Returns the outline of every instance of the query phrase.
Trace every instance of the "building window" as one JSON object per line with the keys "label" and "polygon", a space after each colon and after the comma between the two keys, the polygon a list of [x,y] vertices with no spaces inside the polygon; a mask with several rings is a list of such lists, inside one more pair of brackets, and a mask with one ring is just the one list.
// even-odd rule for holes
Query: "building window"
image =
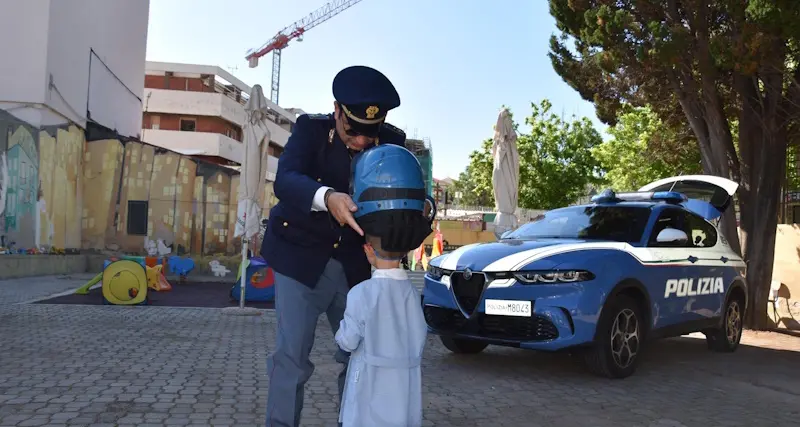
{"label": "building window", "polygon": [[284,150],[284,148],[270,141],[268,148],[268,152],[275,157],[280,157]]}
{"label": "building window", "polygon": [[226,131],[226,136],[227,136],[238,141],[239,140],[238,133],[235,129],[229,128]]}
{"label": "building window", "polygon": [[156,115],[152,116],[150,118],[151,129],[160,129],[160,116]]}
{"label": "building window", "polygon": [[145,236],[147,235],[148,227],[148,220],[149,202],[145,201],[129,200],[128,203],[127,226],[127,235]]}
{"label": "building window", "polygon": [[180,130],[183,131],[195,131],[196,129],[196,120],[194,119],[182,119],[184,118],[180,119]]}

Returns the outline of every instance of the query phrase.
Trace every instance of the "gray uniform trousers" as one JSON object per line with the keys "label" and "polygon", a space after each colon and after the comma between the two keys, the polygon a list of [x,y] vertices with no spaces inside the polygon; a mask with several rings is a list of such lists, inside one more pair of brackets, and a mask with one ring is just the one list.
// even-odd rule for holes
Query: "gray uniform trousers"
{"label": "gray uniform trousers", "polygon": [[[304,398],[304,387],[314,371],[314,364],[308,359],[314,343],[316,326],[320,315],[325,312],[334,335],[337,331],[344,314],[349,286],[341,263],[330,258],[314,290],[290,278],[275,272],[275,309],[278,320],[275,346],[267,361],[267,373],[269,377],[269,385],[266,414],[266,427],[299,427]],[[339,402],[341,403],[349,354],[339,349],[333,358],[344,365],[338,379]]]}

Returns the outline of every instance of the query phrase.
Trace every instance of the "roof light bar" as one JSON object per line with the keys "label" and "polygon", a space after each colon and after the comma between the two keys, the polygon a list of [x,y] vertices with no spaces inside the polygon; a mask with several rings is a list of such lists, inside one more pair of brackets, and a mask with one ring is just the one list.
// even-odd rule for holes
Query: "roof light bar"
{"label": "roof light bar", "polygon": [[610,189],[606,189],[601,193],[592,197],[591,200],[594,203],[613,203],[625,201],[662,201],[676,203],[686,202],[688,199],[684,194],[672,191],[648,192],[636,192],[616,193]]}

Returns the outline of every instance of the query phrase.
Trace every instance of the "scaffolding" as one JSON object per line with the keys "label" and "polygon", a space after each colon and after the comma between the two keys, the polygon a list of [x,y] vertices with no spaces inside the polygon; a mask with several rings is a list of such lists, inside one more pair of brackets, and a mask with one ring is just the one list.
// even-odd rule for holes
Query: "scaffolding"
{"label": "scaffolding", "polygon": [[424,138],[422,139],[406,139],[406,148],[414,154],[420,163],[423,173],[423,177],[426,187],[426,193],[431,196],[433,196],[432,152],[430,138]]}

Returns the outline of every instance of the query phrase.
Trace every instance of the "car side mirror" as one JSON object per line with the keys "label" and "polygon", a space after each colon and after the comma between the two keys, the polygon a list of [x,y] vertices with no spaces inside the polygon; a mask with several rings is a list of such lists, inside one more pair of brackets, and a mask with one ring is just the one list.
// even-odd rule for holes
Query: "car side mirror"
{"label": "car side mirror", "polygon": [[687,243],[689,239],[687,235],[684,231],[672,228],[666,228],[659,232],[656,238],[656,243],[671,244],[679,244]]}

